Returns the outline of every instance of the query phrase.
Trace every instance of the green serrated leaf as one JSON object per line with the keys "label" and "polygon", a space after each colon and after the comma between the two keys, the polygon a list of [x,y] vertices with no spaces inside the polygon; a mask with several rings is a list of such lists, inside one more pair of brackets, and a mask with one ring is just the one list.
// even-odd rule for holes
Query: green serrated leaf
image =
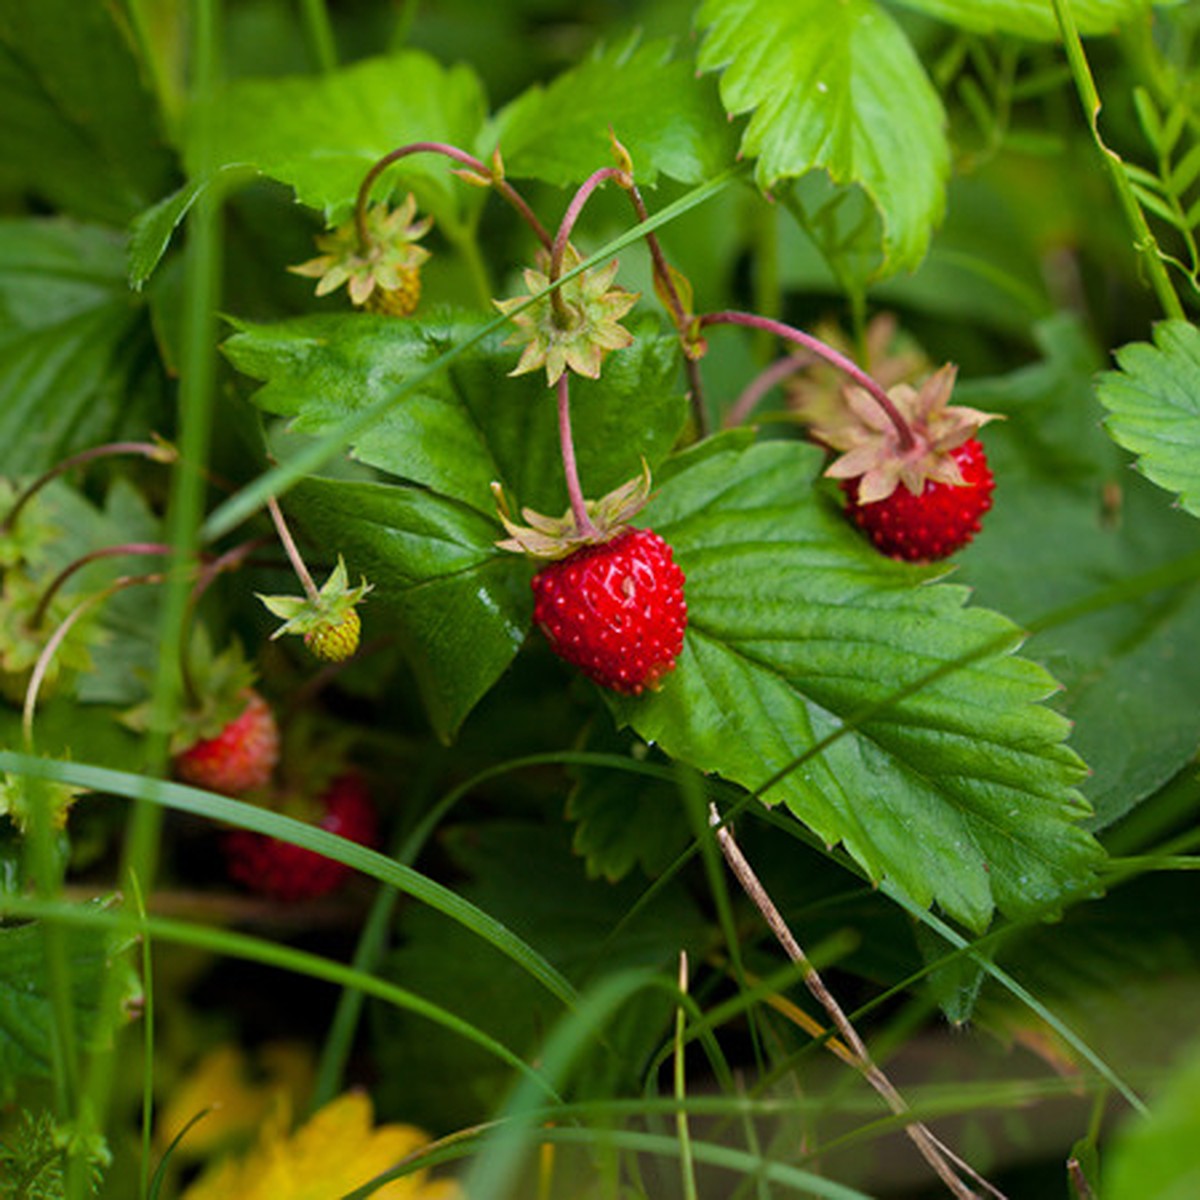
{"label": "green serrated leaf", "polygon": [[[42,923],[32,922],[18,926],[0,927],[0,1094],[10,1097],[14,1086],[22,1078],[48,1078],[52,1072],[51,1054],[53,1019],[47,985]],[[129,1014],[140,995],[140,986],[128,960],[123,956],[128,942],[102,932],[69,930],[66,934],[71,963],[71,1001],[79,1034],[86,1045],[96,1048],[109,1043],[113,1030],[99,1027],[101,997],[110,995],[114,971],[119,982],[120,1010]]]}
{"label": "green serrated leaf", "polygon": [[[360,461],[455,498],[492,517],[496,509],[490,482],[500,481],[519,504],[555,515],[568,507],[560,462],[555,401],[540,375],[508,376],[518,357],[501,330],[396,407],[352,447]],[[317,435],[350,413],[388,396],[416,369],[427,365],[480,328],[486,318],[447,317],[418,321],[352,314],[303,318],[268,326],[243,325],[224,347],[237,369],[267,383],[251,399],[264,410],[293,418],[293,430]],[[686,401],[675,389],[679,360],[678,342],[654,320],[634,325],[635,345],[608,358],[599,381],[572,379],[572,416],[581,475],[587,495],[596,498],[640,473],[643,457],[653,469],[669,451],[686,419]]]}
{"label": "green serrated leaf", "polygon": [[421,489],[312,479],[300,483],[285,499],[313,540],[347,557],[376,585],[362,613],[368,639],[376,629],[397,635],[412,667],[434,730],[444,740],[450,740],[469,711],[508,666],[523,641],[531,620],[530,568],[521,557],[496,551],[495,542],[502,532],[498,524],[465,505]]}
{"label": "green serrated leaf", "polygon": [[[217,164],[255,167],[267,176],[291,186],[301,202],[324,212],[327,224],[334,225],[348,217],[361,181],[374,162],[390,151],[412,141],[443,141],[469,149],[481,129],[486,109],[481,83],[467,66],[444,67],[421,51],[407,50],[386,57],[369,59],[326,75],[232,82],[216,99],[209,118],[215,141],[213,152]],[[392,168],[386,178],[397,190],[412,189],[421,207],[440,221],[459,223],[469,207],[479,202],[480,192],[466,187],[449,174],[450,161],[437,154],[419,154]]]}
{"label": "green serrated leaf", "polygon": [[1105,373],[1097,387],[1097,395],[1110,414],[1104,425],[1115,441],[1138,456],[1138,468],[1152,481],[1169,491],[1179,493],[1183,508],[1200,517],[1200,330],[1185,321],[1163,321],[1154,328],[1154,344],[1134,343],[1115,352],[1120,371]]}
{"label": "green serrated leaf", "polygon": [[[1089,810],[1075,790],[1085,768],[1063,743],[1067,723],[1039,703],[1057,686],[1041,668],[1012,654],[1021,632],[999,614],[965,606],[966,589],[930,583],[932,569],[916,570],[880,557],[819,497],[812,484],[822,456],[812,446],[770,442],[745,452],[714,455],[667,480],[645,516],[673,547],[686,577],[690,624],[678,669],[654,696],[613,700],[619,718],[669,754],[755,790],[776,779],[765,800],[785,803],[828,843],[841,842],[873,879],[886,877],[921,904],[935,903],[974,929],[984,928],[997,908],[1014,918],[1053,907],[1075,888],[1091,886],[1101,852],[1076,821]],[[847,732],[793,770],[800,755],[846,728]]]}
{"label": "green serrated leaf", "polygon": [[702,71],[722,71],[719,91],[730,115],[751,114],[740,146],[743,153],[755,157],[757,182],[765,189],[815,170],[824,170],[837,185],[860,184],[878,211],[882,222],[883,274],[916,267],[926,250],[933,229],[942,214],[950,158],[942,106],[909,42],[891,16],[872,0],[852,0],[832,6],[820,0],[705,0],[697,20],[706,31],[697,62]]}
{"label": "green serrated leaf", "polygon": [[[1061,315],[1035,329],[1044,361],[999,377],[964,382],[958,389],[959,402],[1002,414],[1007,418],[988,427],[984,440],[998,485],[994,505],[977,540],[960,556],[960,578],[974,588],[979,600],[1023,623],[1035,623],[1116,586],[1187,562],[1197,549],[1193,519],[1168,505],[1162,492],[1129,471],[1127,458],[1103,432],[1093,386],[1102,357],[1077,320]],[[1071,742],[1094,770],[1082,789],[1097,811],[1088,827],[1105,828],[1155,792],[1193,758],[1200,736],[1200,660],[1191,649],[1200,642],[1200,582],[1140,594],[1134,590],[1124,601],[1040,631],[1028,644],[1027,653],[1047,665],[1066,687],[1055,705],[1075,723]]]}
{"label": "green serrated leaf", "polygon": [[0,376],[4,381],[4,396],[0,408],[0,474],[36,475],[75,450],[122,436],[145,436],[161,399],[161,379],[154,359],[151,333],[140,304],[132,301],[125,284],[122,240],[110,230],[57,220],[0,220]]}
{"label": "green serrated leaf", "polygon": [[[1053,9],[1048,0],[971,0],[970,4],[957,0],[900,0],[905,6],[931,15],[963,29],[981,33],[1008,33],[1034,40],[1058,40],[1059,32]],[[1156,0],[1071,0],[1072,15],[1080,34],[1085,36],[1112,33],[1119,26],[1145,13]]]}
{"label": "green serrated leaf", "polygon": [[711,84],[697,80],[693,67],[685,59],[675,58],[671,41],[657,40],[638,47],[636,42],[601,50],[544,87],[537,84],[506,107],[486,135],[490,144],[500,144],[507,173],[515,177],[531,177],[562,186],[580,183],[597,168],[614,165],[610,129],[630,153],[639,183],[654,184],[660,173],[687,183],[698,183],[723,171],[733,159],[733,139]]}

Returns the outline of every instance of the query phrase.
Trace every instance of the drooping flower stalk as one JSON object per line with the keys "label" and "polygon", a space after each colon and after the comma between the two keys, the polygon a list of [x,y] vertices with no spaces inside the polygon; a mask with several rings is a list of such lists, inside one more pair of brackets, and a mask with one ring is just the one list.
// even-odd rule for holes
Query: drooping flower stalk
{"label": "drooping flower stalk", "polygon": [[776,360],[761,372],[743,391],[734,404],[727,412],[723,422],[724,428],[735,428],[746,421],[760,400],[775,386],[799,370],[813,362],[814,356],[809,350]]}
{"label": "drooping flower stalk", "polygon": [[[571,233],[588,200],[597,188],[610,178],[627,179],[627,175],[617,168],[607,167],[596,171],[581,185],[568,205],[559,226],[552,246],[548,276],[551,285],[557,282],[563,271],[563,263]],[[576,319],[562,295],[561,289],[555,289],[551,294],[551,303],[556,317],[564,329],[570,329]]]}
{"label": "drooping flower stalk", "polygon": [[475,156],[448,143],[430,141],[411,143],[398,147],[376,161],[363,178],[356,198],[355,221],[361,248],[365,253],[370,243],[366,217],[371,189],[378,178],[388,167],[406,157],[421,153],[438,153],[467,167],[471,181],[494,188],[518,213],[546,249],[550,249],[552,242],[549,234],[527,203],[504,177],[499,166],[490,168]]}
{"label": "drooping flower stalk", "polygon": [[68,579],[79,570],[93,562],[107,558],[124,556],[153,555],[169,556],[173,551],[171,545],[164,543],[125,543],[90,551],[66,565],[45,589],[30,619],[30,630],[38,630],[55,596]]}
{"label": "drooping flower stalk", "polygon": [[819,339],[782,322],[754,314],[727,310],[703,315],[698,322],[701,327],[724,324],[740,325],[774,334],[803,347],[841,371],[857,384],[878,404],[896,430],[900,451],[905,452],[914,448],[915,440],[909,425],[878,382],[851,360]]}
{"label": "drooping flower stalk", "polygon": [[33,482],[17,498],[0,524],[0,535],[7,534],[13,527],[23,509],[36,494],[53,480],[75,467],[106,457],[130,454],[139,455],[156,462],[167,463],[173,462],[177,456],[175,449],[163,441],[119,441],[89,448],[67,458],[56,464]]}
{"label": "drooping flower stalk", "polygon": [[309,600],[315,602],[319,597],[319,591],[298,549],[276,499],[272,496],[267,496],[267,507],[289,561]]}

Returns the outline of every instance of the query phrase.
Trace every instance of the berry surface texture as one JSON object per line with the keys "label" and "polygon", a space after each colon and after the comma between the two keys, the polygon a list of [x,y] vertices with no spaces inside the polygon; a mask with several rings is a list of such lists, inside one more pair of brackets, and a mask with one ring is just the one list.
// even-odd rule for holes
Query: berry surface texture
{"label": "berry surface texture", "polygon": [[844,481],[842,486],[849,500],[849,513],[858,526],[882,553],[910,562],[924,562],[944,559],[968,544],[979,530],[981,517],[991,508],[994,480],[981,443],[973,437],[951,452],[964,480],[963,486],[927,479],[920,494],[916,496],[901,482],[888,497],[868,504],[858,504],[858,483],[856,479]]}
{"label": "berry surface texture", "polygon": [[273,712],[264,698],[256,692],[248,691],[244,710],[214,737],[197,741],[175,759],[175,773],[184,782],[229,796],[238,796],[267,784],[279,757],[279,731]]}
{"label": "berry surface texture", "polygon": [[535,599],[534,618],[556,653],[603,687],[634,695],[659,686],[664,675],[673,670],[682,646],[687,620],[683,572],[674,561],[671,547],[653,531],[629,529],[607,542],[583,548],[539,570],[532,583]]}

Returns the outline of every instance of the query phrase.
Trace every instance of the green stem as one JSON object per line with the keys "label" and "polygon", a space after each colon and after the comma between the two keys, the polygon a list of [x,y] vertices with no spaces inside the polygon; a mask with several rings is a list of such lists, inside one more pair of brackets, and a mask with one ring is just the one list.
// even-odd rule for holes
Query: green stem
{"label": "green stem", "polygon": [[301,0],[301,11],[306,36],[314,58],[321,73],[327,74],[336,70],[338,65],[336,46],[332,27],[324,0]]}
{"label": "green stem", "polygon": [[1098,119],[1102,105],[1072,14],[1069,0],[1052,0],[1062,39],[1078,94],[1095,143],[1109,172],[1123,212],[1134,236],[1135,248],[1143,263],[1154,290],[1166,315],[1174,319],[1185,319],[1184,310],[1160,255],[1159,248],[1126,174],[1120,157],[1107,147],[1100,133]]}

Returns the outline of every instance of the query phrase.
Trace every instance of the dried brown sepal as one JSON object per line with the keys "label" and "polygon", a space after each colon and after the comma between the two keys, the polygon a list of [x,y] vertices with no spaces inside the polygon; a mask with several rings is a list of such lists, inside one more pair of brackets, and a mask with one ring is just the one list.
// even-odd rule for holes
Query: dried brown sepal
{"label": "dried brown sepal", "polygon": [[651,495],[651,478],[648,466],[643,459],[643,474],[628,481],[598,500],[585,502],[594,529],[586,532],[580,530],[570,509],[561,517],[551,517],[526,508],[521,509],[521,516],[527,524],[521,525],[512,519],[509,504],[499,483],[491,484],[500,520],[509,536],[495,544],[498,548],[543,560],[562,559],[583,546],[607,542],[625,530],[630,522],[645,506]]}

